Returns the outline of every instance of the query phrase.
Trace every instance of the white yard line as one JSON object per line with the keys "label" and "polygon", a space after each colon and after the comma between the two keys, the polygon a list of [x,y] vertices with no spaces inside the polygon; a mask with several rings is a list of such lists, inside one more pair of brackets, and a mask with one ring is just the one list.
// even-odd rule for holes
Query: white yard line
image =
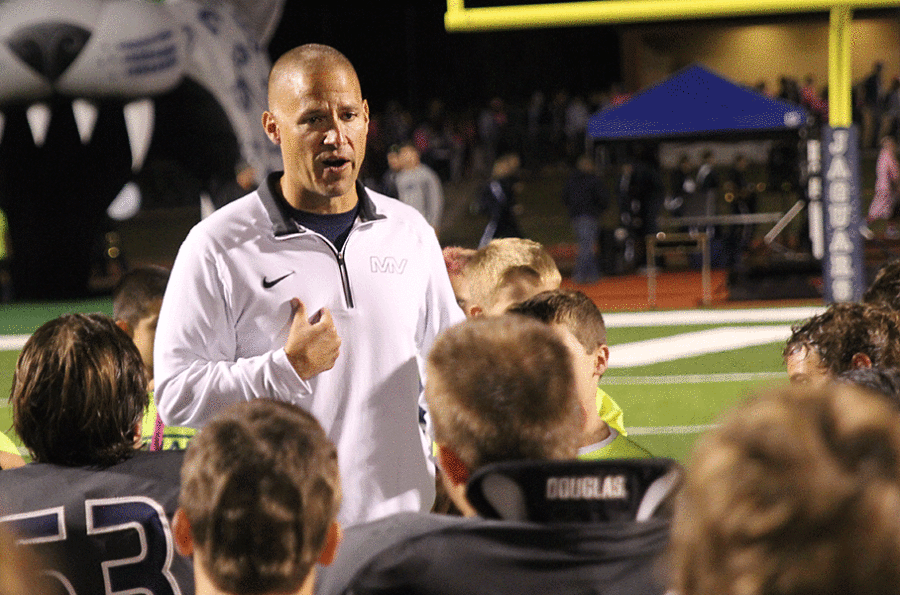
{"label": "white yard line", "polygon": [[0,351],[14,351],[21,350],[24,346],[30,335],[21,334],[23,335],[0,335]]}
{"label": "white yard line", "polygon": [[612,313],[604,314],[604,320],[608,328],[710,324],[732,324],[766,322],[784,322],[791,323],[807,319],[824,311],[824,306],[802,307],[746,309],[690,310],[629,313]]}
{"label": "white yard line", "polygon": [[786,372],[751,372],[749,373],[724,373],[702,374],[643,376],[606,376],[602,381],[602,385],[653,385],[686,384],[729,382],[748,382],[768,380],[786,380]]}
{"label": "white yard line", "polygon": [[738,349],[746,347],[786,341],[790,337],[791,327],[787,325],[765,326],[727,326],[654,339],[610,346],[609,368],[618,368],[640,366],[670,361],[678,359]]}
{"label": "white yard line", "polygon": [[625,429],[629,436],[675,435],[686,434],[700,434],[715,428],[717,424],[705,424],[703,425],[663,426],[661,427],[626,427]]}

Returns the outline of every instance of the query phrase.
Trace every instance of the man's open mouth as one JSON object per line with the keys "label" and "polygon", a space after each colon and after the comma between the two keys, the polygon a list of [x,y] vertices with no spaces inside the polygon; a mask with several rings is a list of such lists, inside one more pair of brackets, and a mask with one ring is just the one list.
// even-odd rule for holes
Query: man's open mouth
{"label": "man's open mouth", "polygon": [[346,165],[346,164],[351,163],[349,159],[337,157],[324,159],[322,161],[326,168],[333,169],[339,169]]}

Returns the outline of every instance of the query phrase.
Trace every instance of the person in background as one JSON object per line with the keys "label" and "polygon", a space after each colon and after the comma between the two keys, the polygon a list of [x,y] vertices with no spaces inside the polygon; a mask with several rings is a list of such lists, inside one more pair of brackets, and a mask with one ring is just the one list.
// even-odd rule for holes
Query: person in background
{"label": "person in background", "polygon": [[596,282],[600,275],[598,257],[599,218],[609,204],[609,194],[602,180],[596,174],[594,162],[590,155],[582,155],[577,160],[575,169],[571,172],[564,185],[562,199],[567,209],[576,239],[576,258],[572,278],[575,283],[588,284]]}
{"label": "person in background", "polygon": [[388,167],[383,174],[380,184],[379,191],[384,195],[397,198],[398,192],[396,181],[397,176],[401,168],[398,145],[393,145],[387,150],[386,157]]}
{"label": "person in background", "polygon": [[647,147],[638,146],[633,149],[634,154],[622,165],[618,184],[618,199],[621,223],[629,234],[626,244],[625,260],[633,266],[643,266],[646,261],[646,236],[656,234],[658,227],[657,219],[664,205],[665,199],[665,188],[658,161]]}
{"label": "person in background", "polygon": [[860,101],[862,108],[863,124],[860,139],[862,148],[876,148],[882,127],[884,92],[883,74],[884,70],[884,61],[876,60],[872,65],[872,69],[866,77],[859,83]]}
{"label": "person in background", "polygon": [[705,150],[702,155],[696,178],[698,197],[702,205],[702,215],[712,216],[717,214],[717,207],[718,193],[721,183],[720,177],[716,167],[715,156],[712,150]]}
{"label": "person in background", "polygon": [[440,230],[444,204],[444,199],[442,182],[435,171],[421,161],[419,152],[414,143],[410,142],[405,142],[400,145],[397,156],[399,168],[394,180],[397,190],[397,197],[400,201],[413,207],[423,215],[428,222],[436,231]]}
{"label": "person in background", "polygon": [[682,216],[684,209],[685,202],[690,202],[696,190],[695,174],[693,164],[688,154],[681,154],[677,167],[671,171],[669,193],[664,202],[664,208],[672,216]]}
{"label": "person in background", "polygon": [[[723,187],[726,191],[725,200],[731,204],[731,214],[738,215],[749,215],[757,212],[757,194],[755,185],[748,179],[747,174],[749,162],[745,154],[740,153],[735,156],[731,166],[727,172]],[[726,255],[726,264],[729,268],[737,265],[742,262],[743,256],[751,245],[755,228],[753,224],[735,224],[728,227],[725,233]]]}
{"label": "person in background", "polygon": [[132,269],[125,274],[112,292],[113,308],[113,315],[117,325],[134,341],[144,363],[149,381],[148,386],[151,396],[148,407],[143,419],[142,436],[143,444],[151,450],[159,450],[184,449],[196,430],[192,428],[165,426],[158,415],[152,393],[154,389],[154,368],[153,351],[158,320],[163,298],[170,273],[165,267],[149,265]]}
{"label": "person in background", "polygon": [[522,209],[517,200],[517,196],[521,190],[520,171],[520,159],[517,153],[506,153],[497,158],[493,165],[490,178],[483,187],[479,199],[480,211],[488,215],[489,219],[479,243],[479,248],[485,246],[492,240],[498,238],[514,237],[519,238],[524,236],[518,222],[517,214]]}
{"label": "person in background", "polygon": [[881,147],[876,164],[876,175],[873,200],[870,204],[866,220],[870,224],[877,220],[886,220],[890,221],[884,235],[890,239],[896,239],[900,237],[900,233],[895,222],[898,196],[900,192],[900,162],[898,162],[896,141],[891,136],[884,136],[881,140]]}

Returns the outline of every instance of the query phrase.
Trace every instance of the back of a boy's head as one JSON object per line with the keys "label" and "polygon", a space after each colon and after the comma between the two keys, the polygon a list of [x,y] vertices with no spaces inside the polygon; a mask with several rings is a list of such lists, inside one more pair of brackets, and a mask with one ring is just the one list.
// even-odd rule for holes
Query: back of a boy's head
{"label": "back of a boy's head", "polygon": [[900,425],[895,407],[878,395],[858,387],[836,383],[813,387],[776,387],[731,409],[694,447],[676,508],[669,565],[672,591],[686,595],[745,594],[749,595],[866,594],[896,594],[900,580],[900,490]]}
{"label": "back of a boy's head", "polygon": [[113,315],[116,320],[122,320],[134,327],[140,319],[145,318],[149,313],[155,302],[163,298],[170,274],[167,268],[159,266],[149,265],[133,269],[126,273],[114,289],[112,294],[113,302]]}
{"label": "back of a boy's head", "polygon": [[530,270],[540,284],[549,287],[558,287],[561,282],[561,275],[557,266],[549,252],[539,243],[532,240],[520,238],[498,238],[479,249],[466,265],[466,273],[470,283],[473,301],[485,308],[492,306],[504,282],[509,280],[511,275],[519,276]]}
{"label": "back of a boy's head", "polygon": [[606,343],[606,329],[602,314],[594,302],[581,291],[560,289],[543,292],[510,308],[509,312],[520,314],[550,324],[564,325],[587,351],[592,352],[599,346]]}
{"label": "back of a boy's head", "polygon": [[454,450],[471,472],[488,463],[501,461],[567,459],[575,456],[581,424],[580,411],[575,393],[571,356],[560,335],[546,325],[519,315],[505,314],[500,316],[472,318],[443,332],[433,345],[428,362],[428,379],[425,392],[432,415],[436,441]]}
{"label": "back of a boy's head", "polygon": [[246,594],[293,592],[301,586],[312,569],[326,542],[326,537],[340,507],[341,491],[336,449],[316,419],[302,408],[288,403],[264,399],[256,399],[230,407],[201,430],[190,443],[182,470],[180,503],[190,523],[194,542],[207,574],[219,589],[229,593]]}
{"label": "back of a boy's head", "polygon": [[866,355],[874,367],[900,367],[900,318],[896,312],[884,306],[865,303],[832,303],[825,311],[793,326],[791,335],[787,341],[783,353],[784,357],[801,350],[811,350],[817,354],[823,366],[834,376],[853,368],[853,356],[858,353]]}
{"label": "back of a boy's head", "polygon": [[136,427],[148,404],[147,380],[140,354],[132,341],[108,316],[101,314],[67,314],[45,323],[32,334],[20,353],[13,378],[10,400],[15,431],[32,454],[34,461],[73,466],[93,465],[107,466],[129,457],[134,452],[137,435]]}

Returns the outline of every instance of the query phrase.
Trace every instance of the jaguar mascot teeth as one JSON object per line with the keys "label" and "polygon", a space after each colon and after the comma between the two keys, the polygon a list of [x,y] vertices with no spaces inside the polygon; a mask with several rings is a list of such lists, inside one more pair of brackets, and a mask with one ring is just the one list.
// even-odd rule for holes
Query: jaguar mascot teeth
{"label": "jaguar mascot teeth", "polygon": [[277,148],[266,139],[259,118],[265,107],[266,78],[270,62],[266,47],[282,13],[283,1],[172,1],[160,3],[147,0],[1,0],[0,5],[0,207],[8,219],[11,283],[15,299],[58,299],[88,296],[93,252],[109,223],[109,214],[137,209],[136,197],[143,196],[144,206],[167,206],[166,201],[200,200],[201,195],[217,197],[233,182],[240,163],[262,173],[278,167]]}

